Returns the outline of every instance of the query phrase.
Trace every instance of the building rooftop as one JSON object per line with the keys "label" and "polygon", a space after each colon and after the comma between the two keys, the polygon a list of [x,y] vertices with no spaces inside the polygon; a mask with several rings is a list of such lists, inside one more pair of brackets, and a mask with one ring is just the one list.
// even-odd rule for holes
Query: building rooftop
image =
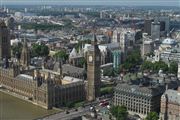
{"label": "building rooftop", "polygon": [[142,96],[146,96],[150,97],[155,96],[161,94],[163,94],[166,88],[166,84],[167,84],[169,89],[177,89],[180,84],[180,82],[176,77],[167,75],[166,76],[162,76],[153,74],[154,75],[149,75],[148,77],[138,78],[134,80],[127,80],[126,82],[120,83],[115,87],[115,90],[118,91],[125,92],[130,94],[134,94]]}
{"label": "building rooftop", "polygon": [[169,103],[170,102],[176,103],[180,105],[180,92],[179,92],[175,90],[168,89],[164,94],[165,95],[167,95]]}
{"label": "building rooftop", "polygon": [[28,75],[24,74],[21,74],[17,76],[16,79],[23,80],[33,80],[33,76]]}
{"label": "building rooftop", "polygon": [[122,84],[118,84],[115,89],[118,91],[118,90],[132,94],[135,94],[141,96],[151,97],[156,96],[163,93],[165,89],[165,87],[161,86],[151,86],[153,87],[149,86],[148,87],[146,86],[136,85],[132,85],[124,83],[125,84],[120,83]]}
{"label": "building rooftop", "polygon": [[[110,43],[108,44],[104,44],[98,45],[99,48],[101,52],[107,52],[107,48],[108,49],[112,51],[121,49],[120,48],[119,44],[115,43]],[[91,44],[85,44],[84,48],[84,52],[89,51],[87,50],[91,49]]]}
{"label": "building rooftop", "polygon": [[176,40],[169,38],[167,38],[163,40],[162,43],[162,44],[169,45],[175,45],[177,43]]}
{"label": "building rooftop", "polygon": [[80,79],[68,76],[65,76],[62,81],[62,84],[68,84],[78,82],[83,80],[81,79]]}
{"label": "building rooftop", "polygon": [[[70,74],[83,74],[84,73],[84,69],[82,68],[76,67],[69,64],[63,64],[62,67],[63,73]],[[59,62],[56,62],[54,66],[54,69],[53,70],[57,72],[59,68]]]}

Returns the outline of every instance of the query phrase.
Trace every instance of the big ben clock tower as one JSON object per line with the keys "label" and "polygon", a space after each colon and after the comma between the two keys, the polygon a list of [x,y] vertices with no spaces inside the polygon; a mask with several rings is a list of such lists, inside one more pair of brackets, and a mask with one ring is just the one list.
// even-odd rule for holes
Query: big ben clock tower
{"label": "big ben clock tower", "polygon": [[87,77],[88,81],[87,92],[87,99],[88,101],[92,101],[96,99],[100,94],[100,86],[101,82],[100,77],[100,72],[101,58],[101,54],[97,44],[97,40],[95,35],[93,35],[93,38],[92,45],[88,51],[87,56]]}

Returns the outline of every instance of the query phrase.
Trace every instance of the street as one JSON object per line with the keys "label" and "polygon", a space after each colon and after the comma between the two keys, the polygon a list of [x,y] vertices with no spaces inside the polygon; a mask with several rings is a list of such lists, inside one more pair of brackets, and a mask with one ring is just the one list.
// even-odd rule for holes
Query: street
{"label": "street", "polygon": [[78,111],[73,110],[75,109],[69,110],[69,112],[67,115],[66,111],[62,112],[49,116],[48,116],[42,119],[45,120],[70,120],[70,119],[85,115],[89,110],[90,108],[90,106],[87,106],[83,108],[82,107],[78,108]]}

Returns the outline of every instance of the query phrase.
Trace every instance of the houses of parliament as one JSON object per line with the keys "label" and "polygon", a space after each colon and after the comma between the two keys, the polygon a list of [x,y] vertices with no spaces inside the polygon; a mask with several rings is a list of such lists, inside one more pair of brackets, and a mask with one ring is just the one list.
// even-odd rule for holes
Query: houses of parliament
{"label": "houses of parliament", "polygon": [[16,95],[20,95],[37,105],[38,105],[47,109],[51,109],[54,107],[61,107],[69,102],[73,102],[85,100],[92,101],[96,99],[100,93],[99,87],[100,89],[100,51],[97,44],[96,36],[94,34],[92,45],[90,49],[87,54],[88,58],[87,59],[87,81],[75,78],[67,79],[63,76],[62,71],[62,62],[60,59],[58,62],[58,71],[49,70],[43,67],[39,68],[30,65],[30,54],[28,46],[26,40],[24,40],[20,60],[16,58],[11,57],[10,39],[9,30],[4,21],[0,21],[0,84],[2,88],[16,94]]}

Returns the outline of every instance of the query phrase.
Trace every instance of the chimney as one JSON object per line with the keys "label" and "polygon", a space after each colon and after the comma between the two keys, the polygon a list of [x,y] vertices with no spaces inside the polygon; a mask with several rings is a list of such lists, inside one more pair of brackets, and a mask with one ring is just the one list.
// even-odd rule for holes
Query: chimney
{"label": "chimney", "polygon": [[180,93],[180,86],[179,86],[177,91]]}
{"label": "chimney", "polygon": [[39,78],[39,70],[34,70],[34,76],[33,74],[34,78],[35,79]]}
{"label": "chimney", "polygon": [[164,84],[166,85],[166,92],[168,89],[168,83]]}

